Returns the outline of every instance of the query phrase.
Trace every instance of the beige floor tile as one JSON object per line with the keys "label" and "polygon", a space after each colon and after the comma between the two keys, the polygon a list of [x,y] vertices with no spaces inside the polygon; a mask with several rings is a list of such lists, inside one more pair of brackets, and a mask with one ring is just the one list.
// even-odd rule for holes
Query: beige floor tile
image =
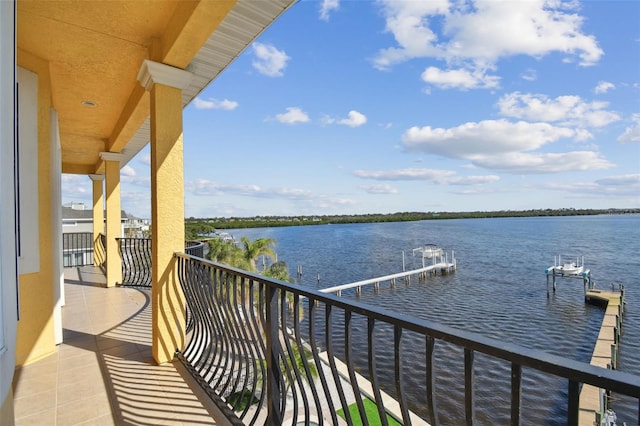
{"label": "beige floor tile", "polygon": [[38,393],[33,393],[23,397],[14,400],[14,409],[15,417],[18,418],[28,417],[44,411],[49,411],[56,408],[56,394],[55,390],[48,390]]}
{"label": "beige floor tile", "polygon": [[55,391],[57,380],[57,372],[50,373],[33,376],[27,376],[22,372],[16,372],[14,379],[14,398],[16,399],[50,390]]}
{"label": "beige floor tile", "polygon": [[56,418],[57,420],[57,426],[74,425],[78,424],[107,415],[111,413],[111,407],[106,393],[89,397],[80,401],[76,401],[58,406]]}
{"label": "beige floor tile", "polygon": [[63,405],[68,404],[89,398],[98,395],[106,396],[106,389],[102,377],[86,377],[88,378],[81,379],[72,384],[58,388],[58,404]]}
{"label": "beige floor tile", "polygon": [[57,409],[53,408],[48,410],[36,413],[27,417],[15,418],[15,426],[56,426],[56,410]]}

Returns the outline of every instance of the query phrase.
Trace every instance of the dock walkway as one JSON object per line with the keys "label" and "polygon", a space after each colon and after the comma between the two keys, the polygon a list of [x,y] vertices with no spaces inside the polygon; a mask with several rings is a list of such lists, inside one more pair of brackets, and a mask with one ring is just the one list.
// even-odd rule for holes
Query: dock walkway
{"label": "dock walkway", "polygon": [[397,273],[388,275],[335,286],[319,290],[320,292],[327,293],[337,293],[337,296],[341,294],[342,290],[353,288],[359,293],[362,286],[373,284],[377,287],[380,282],[390,281],[392,286],[395,284],[395,280],[399,278],[404,278],[408,279],[411,275],[425,276],[430,273],[434,273],[438,271],[442,273],[448,273],[456,268],[455,260],[453,263],[445,262],[441,262],[417,269]]}
{"label": "dock walkway", "polygon": [[[617,363],[617,350],[624,306],[624,291],[609,291],[590,289],[585,295],[585,301],[606,303],[606,310],[590,363],[592,365],[608,368],[615,368]],[[604,391],[594,386],[588,385],[583,385],[580,395],[579,410],[579,426],[592,426],[597,423],[603,410]]]}

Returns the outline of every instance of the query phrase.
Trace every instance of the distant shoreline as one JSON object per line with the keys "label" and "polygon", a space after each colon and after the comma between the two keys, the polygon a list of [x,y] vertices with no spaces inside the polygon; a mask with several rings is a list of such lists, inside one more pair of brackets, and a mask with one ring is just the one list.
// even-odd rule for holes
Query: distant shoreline
{"label": "distant shoreline", "polygon": [[400,222],[428,220],[519,217],[570,216],[640,214],[640,209],[615,209],[548,209],[517,211],[506,210],[500,211],[452,212],[401,212],[385,214],[337,215],[285,216],[226,217],[216,218],[185,218],[186,227],[206,224],[217,229],[232,229],[289,226],[302,226],[332,224],[365,223],[392,222]]}

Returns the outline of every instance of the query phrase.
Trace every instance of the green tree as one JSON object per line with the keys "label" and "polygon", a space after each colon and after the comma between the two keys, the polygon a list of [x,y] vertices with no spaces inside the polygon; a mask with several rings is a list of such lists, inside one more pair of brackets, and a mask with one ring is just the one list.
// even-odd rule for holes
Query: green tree
{"label": "green tree", "polygon": [[249,267],[248,270],[254,272],[257,270],[256,263],[257,258],[263,255],[275,261],[276,254],[272,247],[277,242],[272,238],[259,238],[253,241],[246,237],[242,237],[241,242],[244,249],[244,257],[247,262]]}
{"label": "green tree", "polygon": [[240,263],[244,263],[244,253],[238,246],[233,243],[218,238],[214,238],[209,240],[208,239],[209,251],[206,256],[209,260],[216,262],[225,264],[236,267],[240,267]]}
{"label": "green tree", "polygon": [[282,281],[289,282],[293,282],[289,275],[287,263],[283,261],[278,261],[271,264],[264,270],[263,275],[272,278]]}

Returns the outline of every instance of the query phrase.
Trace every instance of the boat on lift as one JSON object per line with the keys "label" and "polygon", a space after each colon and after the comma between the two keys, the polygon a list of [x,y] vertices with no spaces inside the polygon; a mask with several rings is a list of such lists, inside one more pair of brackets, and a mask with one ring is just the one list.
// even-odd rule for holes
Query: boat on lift
{"label": "boat on lift", "polygon": [[426,244],[425,246],[417,247],[412,250],[414,257],[416,253],[420,253],[421,257],[430,259],[439,257],[443,257],[444,250],[440,247],[434,244]]}
{"label": "boat on lift", "polygon": [[577,276],[581,275],[584,271],[584,257],[580,258],[579,257],[574,260],[564,260],[559,256],[556,264],[555,269],[560,275],[565,276]]}

